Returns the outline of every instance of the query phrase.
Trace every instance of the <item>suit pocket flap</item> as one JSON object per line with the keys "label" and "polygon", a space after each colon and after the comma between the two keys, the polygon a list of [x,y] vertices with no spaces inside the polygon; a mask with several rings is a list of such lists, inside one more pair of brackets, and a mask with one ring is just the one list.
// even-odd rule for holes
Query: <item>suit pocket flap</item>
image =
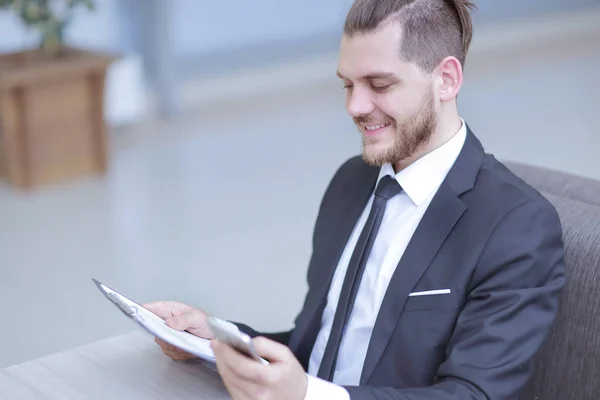
{"label": "suit pocket flap", "polygon": [[404,311],[425,310],[445,308],[456,308],[457,306],[456,296],[454,292],[449,293],[445,293],[413,296],[409,296],[404,307]]}

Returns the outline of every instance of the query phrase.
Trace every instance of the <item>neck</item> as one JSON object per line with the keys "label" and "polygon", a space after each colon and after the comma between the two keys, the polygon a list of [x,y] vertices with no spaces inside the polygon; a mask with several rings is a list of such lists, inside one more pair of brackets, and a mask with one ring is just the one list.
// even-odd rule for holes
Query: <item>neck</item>
{"label": "neck", "polygon": [[435,130],[427,142],[409,158],[394,163],[394,169],[396,173],[406,168],[419,159],[442,146],[454,137],[460,130],[462,122],[457,110],[454,106],[451,111],[442,113],[438,116],[437,125]]}

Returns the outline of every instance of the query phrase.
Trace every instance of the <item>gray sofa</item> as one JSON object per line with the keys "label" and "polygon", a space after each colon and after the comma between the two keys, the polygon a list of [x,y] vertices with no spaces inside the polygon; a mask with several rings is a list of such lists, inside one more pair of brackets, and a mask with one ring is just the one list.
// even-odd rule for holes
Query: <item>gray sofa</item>
{"label": "gray sofa", "polygon": [[538,355],[534,374],[522,398],[526,400],[600,400],[600,181],[585,178],[566,173],[513,162],[505,162],[506,166],[516,174],[543,194],[556,208],[562,221],[566,251],[567,284],[563,292],[560,310],[553,330]]}

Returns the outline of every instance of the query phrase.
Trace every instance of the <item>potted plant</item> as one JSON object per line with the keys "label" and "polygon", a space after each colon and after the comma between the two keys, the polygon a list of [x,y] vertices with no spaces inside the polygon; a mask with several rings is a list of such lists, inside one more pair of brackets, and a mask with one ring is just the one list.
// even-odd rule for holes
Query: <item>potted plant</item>
{"label": "potted plant", "polygon": [[78,8],[94,9],[94,1],[88,0],[0,0],[0,11],[7,10],[14,12],[28,28],[36,30],[40,38],[38,48],[0,54],[0,176],[18,188],[29,189],[51,183],[77,178],[85,175],[106,173],[107,167],[106,130],[104,118],[104,85],[107,69],[114,59],[112,55],[66,46],[64,39],[64,32]]}

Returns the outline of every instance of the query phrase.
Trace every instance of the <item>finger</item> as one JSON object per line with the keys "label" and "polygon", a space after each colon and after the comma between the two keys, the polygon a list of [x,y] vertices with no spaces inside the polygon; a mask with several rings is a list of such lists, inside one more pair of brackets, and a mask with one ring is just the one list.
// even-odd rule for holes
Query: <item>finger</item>
{"label": "finger", "polygon": [[156,336],[155,341],[160,347],[163,353],[168,356],[172,358],[176,358],[181,359],[181,358],[188,359],[196,358],[197,357],[175,346],[168,343],[157,337]]}
{"label": "finger", "polygon": [[166,312],[167,308],[167,302],[163,301],[156,301],[158,302],[147,303],[142,305],[143,307],[156,314],[163,314]]}
{"label": "finger", "polygon": [[168,352],[173,353],[178,352],[182,352],[184,351],[180,349],[175,346],[174,346],[163,341],[158,342],[157,340],[157,342],[163,351],[164,352]]}
{"label": "finger", "polygon": [[186,353],[176,351],[164,350],[163,349],[163,353],[167,356],[175,361],[186,361],[195,358]]}
{"label": "finger", "polygon": [[162,348],[163,353],[173,359],[177,361],[185,361],[196,358],[195,356],[180,349],[176,348]]}
{"label": "finger", "polygon": [[288,347],[282,344],[264,337],[256,337],[251,340],[257,352],[261,357],[266,359],[272,362],[284,362],[288,360],[294,356]]}
{"label": "finger", "polygon": [[240,377],[224,362],[222,357],[217,357],[217,369],[225,387],[232,399],[237,400],[248,400],[256,398],[251,395],[252,393],[256,393],[261,389],[255,383],[244,379]]}
{"label": "finger", "polygon": [[160,338],[159,337],[155,337],[155,342],[162,348],[167,348],[171,346],[173,345],[171,345]]}
{"label": "finger", "polygon": [[155,342],[161,346],[162,347],[175,347],[173,345],[157,336],[155,336]]}
{"label": "finger", "polygon": [[175,361],[180,361],[180,362],[192,360],[196,358],[196,357],[190,354],[182,352],[167,352],[166,355]]}
{"label": "finger", "polygon": [[179,348],[163,340],[158,337],[155,337],[155,341],[160,347],[164,349],[168,349],[174,351],[176,350],[182,351],[184,351]]}
{"label": "finger", "polygon": [[[240,379],[234,371],[232,371],[229,365],[226,361],[218,347],[214,347],[213,351],[215,354],[217,371],[221,377],[224,384],[227,390],[234,400],[239,396],[240,388]],[[238,396],[233,395],[237,394]]]}
{"label": "finger", "polygon": [[191,309],[178,316],[170,317],[165,319],[166,325],[174,329],[181,331],[188,331],[194,335],[206,338],[212,338],[212,333],[206,323],[206,315],[201,310]]}
{"label": "finger", "polygon": [[166,325],[176,330],[183,331],[190,328],[195,327],[194,323],[201,325],[201,322],[196,321],[197,317],[194,312],[189,312],[176,315],[171,315],[165,318]]}
{"label": "finger", "polygon": [[241,385],[237,385],[237,381],[229,381],[222,378],[225,388],[233,400],[255,400],[261,398],[267,398],[265,397],[260,397],[257,394],[261,393],[261,388],[251,385],[255,384],[246,382],[246,384]]}
{"label": "finger", "polygon": [[223,368],[217,367],[222,381],[225,388],[228,393],[233,400],[239,400],[249,398],[245,394],[243,390],[236,379],[232,379],[230,375],[222,372]]}
{"label": "finger", "polygon": [[175,311],[178,311],[178,314],[181,314],[183,310],[182,309],[184,305],[180,303],[169,301],[160,301],[144,304],[143,307],[162,318],[171,317]]}
{"label": "finger", "polygon": [[238,378],[247,381],[263,384],[267,366],[242,354],[228,344],[215,340],[211,341],[211,343],[215,356],[221,363],[224,367]]}

